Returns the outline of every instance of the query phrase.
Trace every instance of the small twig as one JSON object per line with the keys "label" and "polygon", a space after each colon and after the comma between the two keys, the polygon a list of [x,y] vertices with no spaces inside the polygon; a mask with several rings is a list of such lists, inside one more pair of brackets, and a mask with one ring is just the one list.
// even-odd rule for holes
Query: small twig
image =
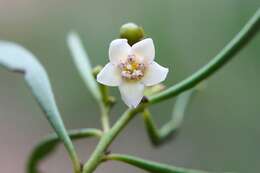
{"label": "small twig", "polygon": [[178,130],[182,124],[185,111],[190,100],[191,96],[195,89],[194,89],[187,91],[179,96],[178,97],[174,106],[171,120],[166,123],[162,128],[158,129],[148,109],[146,108],[143,113],[143,116],[147,131],[150,139],[153,144],[157,146],[161,144],[178,132]]}
{"label": "small twig", "polygon": [[166,90],[158,94],[149,97],[149,100],[151,104],[157,103],[164,100],[169,99],[193,87],[203,80],[204,80],[213,74],[222,67],[228,62],[240,51],[251,41],[258,32],[260,28],[260,9],[258,9],[256,13],[251,18],[241,30],[219,53],[207,64],[196,72],[182,81],[173,86]]}

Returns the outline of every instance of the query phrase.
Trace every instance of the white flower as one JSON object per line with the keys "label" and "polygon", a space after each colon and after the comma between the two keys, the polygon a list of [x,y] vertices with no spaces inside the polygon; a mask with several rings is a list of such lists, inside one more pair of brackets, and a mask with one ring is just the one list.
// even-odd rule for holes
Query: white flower
{"label": "white flower", "polygon": [[117,39],[112,41],[109,48],[109,59],[110,61],[102,70],[97,76],[97,81],[104,85],[113,86],[118,86],[123,100],[129,107],[137,107],[141,101],[143,96],[145,86],[151,86],[159,83],[165,80],[168,72],[168,69],[161,66],[154,61],[155,55],[155,50],[152,38],[147,38],[133,45],[132,47],[128,44],[126,39]]}

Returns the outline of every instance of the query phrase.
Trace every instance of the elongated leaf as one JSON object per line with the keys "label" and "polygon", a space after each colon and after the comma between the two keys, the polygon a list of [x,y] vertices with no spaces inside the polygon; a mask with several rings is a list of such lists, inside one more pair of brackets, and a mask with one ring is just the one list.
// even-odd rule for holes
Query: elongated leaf
{"label": "elongated leaf", "polygon": [[45,114],[48,120],[54,129],[57,134],[64,143],[66,148],[68,151],[71,158],[73,162],[74,168],[75,170],[79,170],[80,166],[72,143],[67,133],[62,120],[55,101],[47,74],[43,67],[35,57],[34,55],[22,47],[14,43],[8,42],[0,41],[0,65],[9,70],[14,72],[18,72],[23,74],[26,82]]}
{"label": "elongated leaf", "polygon": [[[32,152],[29,159],[28,160],[27,169],[27,173],[41,173],[41,171],[37,169],[40,162],[40,161],[47,157],[48,155],[55,151],[60,141],[57,135],[56,134],[52,134],[48,136],[45,139],[37,145]],[[78,129],[74,130],[70,130],[68,133],[71,139],[74,140],[80,139],[88,137],[100,137],[102,134],[103,133],[99,130],[95,129]]]}
{"label": "elongated leaf", "polygon": [[71,32],[70,34],[69,32],[67,39],[67,43],[69,47],[75,64],[85,84],[89,89],[93,96],[97,101],[101,101],[102,98],[99,89],[98,85],[95,78],[93,77],[91,64],[89,58],[89,57],[83,46],[83,45],[79,37],[75,32]]}
{"label": "elongated leaf", "polygon": [[147,171],[151,173],[210,173],[208,172],[183,168],[175,167],[164,164],[159,163],[142,159],[135,157],[126,155],[116,154],[112,154],[105,157],[105,160],[114,160],[123,162],[137,167]]}

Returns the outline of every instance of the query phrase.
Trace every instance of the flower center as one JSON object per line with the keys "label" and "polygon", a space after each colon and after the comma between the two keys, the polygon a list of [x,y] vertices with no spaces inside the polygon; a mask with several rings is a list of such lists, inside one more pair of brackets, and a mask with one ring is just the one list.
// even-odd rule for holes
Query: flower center
{"label": "flower center", "polygon": [[119,64],[119,68],[121,71],[121,76],[123,79],[130,80],[140,80],[144,75],[145,68],[145,64],[138,61],[135,55],[128,55],[126,61]]}

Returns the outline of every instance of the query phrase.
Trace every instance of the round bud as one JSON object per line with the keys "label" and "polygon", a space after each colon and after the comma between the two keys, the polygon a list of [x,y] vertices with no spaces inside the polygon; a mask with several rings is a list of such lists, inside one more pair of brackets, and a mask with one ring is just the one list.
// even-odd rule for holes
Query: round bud
{"label": "round bud", "polygon": [[123,38],[127,39],[129,44],[132,45],[138,42],[142,39],[144,38],[144,32],[143,28],[139,26],[134,23],[127,23],[123,25],[122,25],[120,29],[120,37]]}
{"label": "round bud", "polygon": [[95,78],[96,78],[98,74],[102,69],[103,67],[99,65],[97,66],[92,69],[92,73]]}

